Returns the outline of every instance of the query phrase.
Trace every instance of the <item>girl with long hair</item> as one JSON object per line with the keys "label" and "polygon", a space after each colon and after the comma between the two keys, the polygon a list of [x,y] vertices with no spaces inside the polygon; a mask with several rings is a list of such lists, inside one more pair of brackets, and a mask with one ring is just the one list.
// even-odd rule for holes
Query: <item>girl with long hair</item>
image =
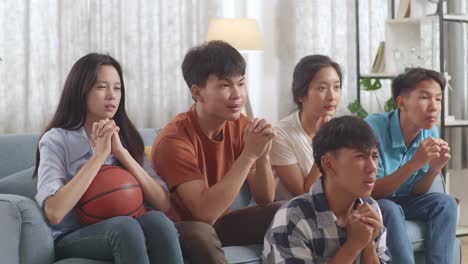
{"label": "girl with long hair", "polygon": [[[144,154],[144,147],[142,139],[137,130],[128,117],[125,110],[125,88],[121,66],[116,60],[109,55],[90,53],[77,61],[73,66],[66,80],[56,112],[40,139],[37,150],[35,174],[38,180],[36,200],[43,209],[51,228],[55,243],[57,259],[72,258],[88,258],[100,260],[112,260],[116,263],[183,263],[177,232],[173,224],[162,212],[169,209],[170,204],[165,185],[154,172]],[[75,206],[91,184],[95,176],[103,164],[118,165],[130,172],[136,179],[141,187],[145,202],[155,210],[149,211],[135,219],[128,216],[118,216],[87,226],[80,226],[73,213]]]}

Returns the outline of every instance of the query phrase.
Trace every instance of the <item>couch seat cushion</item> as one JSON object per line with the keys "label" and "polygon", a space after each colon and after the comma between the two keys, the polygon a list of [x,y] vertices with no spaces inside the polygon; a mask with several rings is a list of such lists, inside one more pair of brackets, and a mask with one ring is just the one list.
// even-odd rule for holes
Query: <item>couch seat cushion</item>
{"label": "couch seat cushion", "polygon": [[415,252],[423,251],[424,249],[424,241],[425,229],[425,225],[423,222],[417,221],[406,221],[406,225],[408,234],[408,236]]}
{"label": "couch seat cushion", "polygon": [[54,263],[55,264],[112,264],[112,262],[102,261],[92,260],[88,259],[74,258],[67,258],[69,259],[64,259]]}
{"label": "couch seat cushion", "polygon": [[263,249],[263,245],[257,244],[258,245],[239,246],[235,246],[223,247],[224,252],[227,259],[229,263],[233,264],[242,263],[261,263],[260,259],[261,253]]}

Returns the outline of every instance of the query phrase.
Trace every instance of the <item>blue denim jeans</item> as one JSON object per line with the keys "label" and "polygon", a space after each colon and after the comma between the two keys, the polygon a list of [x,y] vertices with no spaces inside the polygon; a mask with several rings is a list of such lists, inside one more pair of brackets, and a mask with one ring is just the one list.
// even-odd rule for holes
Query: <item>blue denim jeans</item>
{"label": "blue denim jeans", "polygon": [[183,260],[178,238],[178,234],[173,222],[168,219],[163,213],[155,211],[150,211],[136,219],[126,216],[114,217],[92,225],[84,227],[66,235],[56,242],[55,251],[57,260],[67,258],[83,258],[112,261],[116,264],[137,263],[147,264],[148,263],[183,263]]}
{"label": "blue denim jeans", "polygon": [[387,229],[387,245],[392,256],[392,262],[410,264],[415,263],[413,249],[406,229],[405,220],[412,220],[421,221],[426,224],[425,243],[425,255],[426,263],[441,264],[453,264],[453,252],[454,242],[456,238],[456,228],[457,208],[455,200],[451,197],[443,193],[428,193],[418,196],[410,195],[378,200],[383,216],[383,222]]}

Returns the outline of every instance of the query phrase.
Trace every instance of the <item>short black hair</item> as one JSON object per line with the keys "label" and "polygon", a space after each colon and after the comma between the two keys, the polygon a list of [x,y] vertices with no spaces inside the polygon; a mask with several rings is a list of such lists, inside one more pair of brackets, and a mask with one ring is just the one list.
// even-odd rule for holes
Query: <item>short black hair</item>
{"label": "short black hair", "polygon": [[336,71],[339,77],[342,86],[342,71],[340,65],[332,60],[328,56],[322,55],[309,55],[302,58],[296,65],[293,73],[292,90],[294,103],[295,103],[300,111],[303,107],[301,101],[299,100],[307,94],[310,82],[314,79],[315,75],[323,68],[329,67],[333,67]]}
{"label": "short black hair", "polygon": [[224,41],[214,40],[192,48],[188,51],[184,58],[182,65],[182,71],[184,79],[190,90],[193,84],[202,87],[204,87],[210,74],[214,74],[219,78],[224,78],[237,75],[245,76],[246,62],[240,53],[233,47]]}
{"label": "short black hair", "polygon": [[446,85],[446,81],[444,76],[439,72],[433,70],[417,67],[419,68],[411,68],[407,69],[404,73],[400,74],[393,79],[392,86],[392,96],[396,104],[397,97],[408,93],[414,90],[419,82],[427,80],[433,80],[439,84],[443,92]]}
{"label": "short black hair", "polygon": [[363,120],[354,116],[343,116],[332,119],[321,127],[313,140],[313,150],[314,160],[323,176],[325,176],[325,172],[322,167],[321,160],[322,156],[330,152],[334,153],[342,148],[347,148],[356,149],[360,151],[367,151],[373,148],[379,148],[379,143],[370,126]]}

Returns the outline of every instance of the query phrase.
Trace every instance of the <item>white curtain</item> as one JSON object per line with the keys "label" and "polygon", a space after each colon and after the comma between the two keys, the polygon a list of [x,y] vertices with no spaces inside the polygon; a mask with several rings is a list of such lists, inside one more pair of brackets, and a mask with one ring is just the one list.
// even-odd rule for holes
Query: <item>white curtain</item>
{"label": "white curtain", "polygon": [[[132,119],[138,127],[161,127],[176,114],[186,110],[192,101],[181,74],[180,66],[185,52],[191,47],[204,41],[209,19],[213,17],[249,17],[258,19],[265,43],[265,53],[247,55],[249,90],[255,116],[265,117],[273,122],[282,118],[294,109],[291,93],[291,84],[293,68],[300,58],[308,54],[327,54],[343,66],[344,76],[343,95],[339,113],[347,113],[346,106],[356,98],[355,1],[345,0],[176,0],[169,1],[137,0],[23,0],[1,0],[0,8],[0,133],[40,132],[51,117],[59,99],[65,77],[74,62],[88,52],[105,52],[113,56],[122,64],[127,91],[127,109]],[[361,72],[368,72],[380,41],[384,40],[384,24],[387,17],[387,1],[361,0],[359,10],[360,18]],[[362,104],[370,111],[378,110],[374,94],[361,92]],[[378,91],[380,97],[386,98],[390,96],[389,88]]]}
{"label": "white curtain", "polygon": [[[356,99],[356,53],[355,20],[355,1],[345,0],[272,0],[268,1],[246,1],[243,12],[236,14],[255,18],[259,20],[265,43],[265,52],[261,55],[249,56],[249,92],[252,102],[254,114],[267,117],[273,121],[283,118],[294,110],[291,87],[293,69],[297,62],[304,56],[314,54],[321,54],[328,55],[342,66],[344,78],[342,99],[339,110],[339,114],[348,113],[347,105]],[[360,20],[360,63],[362,73],[368,73],[375,56],[379,43],[385,39],[385,20],[387,19],[388,7],[387,1],[360,0],[359,12]],[[375,99],[375,94],[367,92],[361,92],[361,102],[369,112],[383,110],[379,109]],[[390,98],[390,89],[382,89],[377,92],[377,96],[385,99]],[[389,86],[384,80],[384,85]]]}
{"label": "white curtain", "polygon": [[185,52],[191,47],[204,41],[209,19],[221,15],[222,2],[215,0],[174,0],[168,1],[136,0],[1,0],[0,8],[0,133],[37,132],[41,131],[52,116],[58,102],[65,78],[73,63],[82,56],[90,52],[101,52],[111,54],[122,64],[127,92],[127,108],[131,118],[138,127],[160,127],[178,113],[187,110],[192,101],[186,85],[183,80],[180,67]]}

